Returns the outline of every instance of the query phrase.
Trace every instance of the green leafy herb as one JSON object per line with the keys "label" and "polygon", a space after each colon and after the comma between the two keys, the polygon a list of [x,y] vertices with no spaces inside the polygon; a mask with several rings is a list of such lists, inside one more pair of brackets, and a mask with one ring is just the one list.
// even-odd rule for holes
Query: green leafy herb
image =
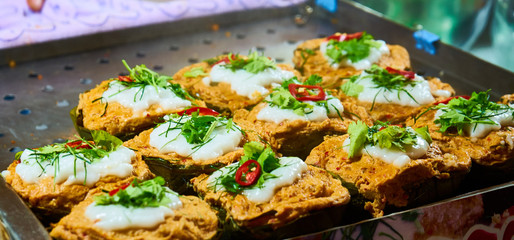
{"label": "green leafy herb", "polygon": [[371,78],[373,83],[375,84],[375,88],[379,89],[374,98],[370,112],[374,107],[376,97],[381,93],[388,92],[397,91],[398,100],[400,97],[400,92],[406,93],[414,102],[418,103],[416,99],[404,88],[410,86],[414,86],[418,83],[400,74],[390,73],[386,70],[374,64],[370,69],[364,71],[369,75],[361,76],[363,75],[351,77],[349,81],[348,81],[340,87],[344,93],[349,96],[353,96],[357,97],[363,90],[362,86],[358,84],[359,78]]}
{"label": "green leafy herb", "polygon": [[449,101],[448,104],[440,104],[432,108],[438,109],[443,112],[433,123],[440,124],[439,132],[445,132],[451,129],[456,130],[459,135],[463,135],[463,131],[465,127],[474,124],[497,124],[489,118],[510,112],[514,119],[514,109],[508,105],[500,104],[489,101],[490,95],[489,97],[488,91],[477,93],[473,92],[469,100],[462,98],[456,98]]}
{"label": "green leafy herb", "polygon": [[139,183],[136,178],[129,186],[124,189],[120,189],[110,197],[111,194],[104,194],[95,197],[95,203],[98,205],[120,205],[129,208],[138,208],[151,207],[168,206],[172,201],[165,193],[178,195],[165,186],[165,180],[159,176],[153,179]]}
{"label": "green leafy herb", "polygon": [[333,63],[338,63],[345,59],[349,59],[353,63],[357,62],[369,56],[370,50],[372,48],[379,48],[381,44],[374,40],[372,35],[365,33],[364,32],[361,38],[355,38],[350,40],[344,41],[338,41],[333,39],[329,40],[327,47],[326,54],[332,59]]}
{"label": "green leafy herb", "polygon": [[268,68],[276,69],[276,65],[274,61],[269,58],[264,56],[259,56],[258,52],[252,52],[248,57],[248,59],[244,59],[239,57],[233,57],[230,53],[228,58],[229,62],[223,66],[234,71],[239,69],[243,69],[251,73],[258,73]]}
{"label": "green leafy herb", "polygon": [[377,122],[373,127],[369,127],[359,120],[358,122],[349,124],[348,132],[351,140],[348,149],[349,157],[355,157],[366,144],[370,144],[374,146],[379,146],[380,148],[393,149],[404,151],[406,146],[412,146],[416,144],[418,135],[430,143],[431,139],[427,127],[420,128],[412,130],[410,128],[406,128],[395,125],[388,125],[387,123]]}
{"label": "green leafy herb", "polygon": [[195,68],[191,68],[189,71],[185,72],[183,76],[189,78],[195,78],[201,76],[208,76],[208,74],[204,71],[203,67],[193,67]]}
{"label": "green leafy herb", "polygon": [[[276,178],[276,176],[270,173],[272,171],[282,166],[279,161],[275,154],[269,146],[264,146],[260,143],[256,142],[249,142],[244,145],[244,154],[238,164],[230,165],[224,168],[225,169],[225,173],[217,179],[212,187],[216,190],[216,186],[220,185],[224,187],[227,192],[239,194],[245,189],[257,188],[261,188],[266,180],[272,178]],[[235,174],[237,170],[242,164],[250,159],[255,160],[260,164],[262,172],[256,184],[249,186],[244,187],[238,184],[235,180]]]}
{"label": "green leafy herb", "polygon": [[136,65],[133,69],[128,65],[125,60],[121,60],[123,64],[129,72],[129,76],[121,76],[115,81],[128,88],[139,88],[138,92],[134,95],[134,101],[137,101],[138,96],[141,100],[144,94],[144,90],[146,86],[152,86],[156,88],[156,89],[161,88],[172,91],[179,97],[183,99],[190,98],[190,99],[195,99],[190,95],[178,84],[171,83],[168,81],[172,80],[172,77],[163,75],[162,76],[146,67],[145,65]]}
{"label": "green leafy herb", "polygon": [[302,58],[302,62],[299,67],[298,66],[299,71],[303,73],[305,64],[307,63],[309,57],[313,56],[315,55],[315,51],[311,49],[299,49],[301,58]]}

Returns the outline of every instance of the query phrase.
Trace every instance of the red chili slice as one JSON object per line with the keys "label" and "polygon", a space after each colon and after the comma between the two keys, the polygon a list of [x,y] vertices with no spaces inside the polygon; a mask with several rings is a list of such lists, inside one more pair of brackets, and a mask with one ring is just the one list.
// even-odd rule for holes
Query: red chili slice
{"label": "red chili slice", "polygon": [[133,82],[135,81],[128,76],[118,76],[118,80],[124,82]]}
{"label": "red chili slice", "polygon": [[185,114],[188,115],[190,115],[195,112],[199,112],[199,115],[205,116],[203,115],[217,116],[220,114],[214,110],[208,108],[200,107],[193,107],[179,112],[177,114],[181,116]]}
{"label": "red chili slice", "polygon": [[114,189],[110,191],[109,192],[109,196],[113,196],[121,190],[123,190],[130,186],[133,183],[128,183],[126,184],[121,186],[121,187]]}
{"label": "red chili slice", "polygon": [[[347,34],[342,34],[344,35],[339,34],[335,34],[328,37],[325,39],[329,40],[333,39],[337,41],[348,41],[354,39],[358,39],[362,37],[363,33],[364,32],[355,32],[357,33]],[[342,35],[344,37],[341,39]]]}
{"label": "red chili slice", "polygon": [[71,148],[80,149],[92,149],[92,147],[88,144],[84,142],[81,140],[77,140],[75,141],[69,142],[64,145]]}
{"label": "red chili slice", "polygon": [[239,185],[244,186],[250,186],[256,183],[258,180],[261,174],[261,167],[259,163],[255,160],[248,160],[239,167],[236,172],[235,176],[235,180]]}
{"label": "red chili slice", "polygon": [[[319,86],[309,85],[289,84],[288,89],[292,96],[299,101],[318,101],[325,100],[326,96],[326,94],[323,89],[323,88]],[[310,95],[309,91],[306,90],[309,89],[317,89],[318,91],[317,95]]]}
{"label": "red chili slice", "polygon": [[386,67],[386,69],[389,73],[393,74],[397,74],[402,75],[407,78],[412,79],[416,78],[415,77],[415,73],[410,71],[404,71],[396,69],[390,67]]}
{"label": "red chili slice", "polygon": [[453,99],[462,98],[468,100],[470,99],[470,96],[466,95],[459,95],[461,96],[456,96],[450,97],[448,98],[434,103],[434,105],[443,104],[447,104]]}
{"label": "red chili slice", "polygon": [[[214,65],[216,65],[222,63],[228,63],[226,64],[230,63],[231,59],[233,61],[239,58],[236,55],[232,54],[227,56],[226,56],[220,60],[213,64]],[[230,56],[230,60],[229,58]]]}

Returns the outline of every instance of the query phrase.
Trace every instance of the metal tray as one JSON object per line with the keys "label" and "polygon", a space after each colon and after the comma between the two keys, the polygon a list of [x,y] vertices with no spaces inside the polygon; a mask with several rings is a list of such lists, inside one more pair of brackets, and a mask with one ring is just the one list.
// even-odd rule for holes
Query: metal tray
{"label": "metal tray", "polygon": [[[428,76],[436,76],[452,84],[459,94],[490,89],[494,98],[514,91],[514,74],[446,44],[439,43],[437,54],[432,55],[416,48],[412,30],[387,20],[367,9],[350,2],[340,1],[336,13],[330,13],[314,5],[313,0],[306,3],[286,8],[272,9],[259,9],[165,23],[15,48],[0,50],[1,59],[14,59],[19,61],[15,67],[10,67],[0,61],[0,83],[0,169],[4,170],[13,161],[15,153],[25,148],[37,147],[71,138],[76,134],[68,112],[78,103],[78,95],[105,80],[126,72],[121,62],[123,58],[131,65],[144,64],[163,74],[171,75],[184,66],[227,52],[246,54],[252,49],[258,50],[280,62],[290,63],[296,45],[301,41],[342,32],[366,31],[389,43],[402,45],[410,52],[413,69]],[[28,239],[34,236],[48,237],[45,230],[0,177],[0,219],[10,231],[11,239]],[[220,26],[217,31],[212,25]],[[470,191],[486,186],[478,186]]]}

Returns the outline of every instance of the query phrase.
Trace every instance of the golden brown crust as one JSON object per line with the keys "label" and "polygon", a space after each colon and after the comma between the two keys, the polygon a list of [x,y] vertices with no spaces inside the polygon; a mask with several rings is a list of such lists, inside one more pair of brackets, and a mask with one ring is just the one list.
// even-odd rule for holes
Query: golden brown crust
{"label": "golden brown crust", "polygon": [[[116,102],[110,102],[107,104],[101,100],[102,95],[108,88],[111,80],[104,81],[94,88],[84,93],[80,94],[77,109],[77,113],[82,119],[82,123],[85,128],[91,130],[103,130],[109,132],[110,134],[118,136],[122,134],[132,133],[136,133],[154,126],[156,122],[161,122],[164,115],[169,114],[183,110],[184,109],[170,110],[164,110],[157,104],[152,105],[146,110],[139,114],[134,114],[133,109],[127,108]],[[206,106],[203,102],[196,100],[192,103],[199,106]]]}
{"label": "golden brown crust", "polygon": [[130,140],[125,142],[124,145],[129,148],[137,150],[136,153],[144,157],[148,157],[159,158],[168,161],[171,165],[192,166],[206,166],[214,164],[221,164],[226,165],[231,163],[239,159],[243,155],[243,151],[242,147],[246,141],[243,137],[239,145],[241,147],[231,152],[229,152],[219,157],[207,160],[194,160],[190,157],[186,156],[182,156],[174,152],[166,153],[160,153],[158,149],[154,147],[149,144],[150,135],[153,129],[148,130],[144,131],[137,136]]}
{"label": "golden brown crust", "polygon": [[373,158],[365,154],[360,157],[349,159],[348,154],[342,147],[348,135],[327,137],[324,142],[312,150],[311,154],[306,158],[306,163],[321,167],[340,176],[346,182],[354,184],[358,189],[360,194],[370,201],[366,203],[365,208],[377,217],[383,215],[383,210],[386,205],[393,205],[399,207],[405,206],[414,199],[408,194],[413,189],[420,186],[426,181],[437,178],[442,179],[450,178],[455,173],[467,173],[471,165],[471,161],[465,152],[457,150],[452,152],[445,152],[436,144],[432,143],[428,151],[427,155],[419,159],[415,159],[402,168],[398,168],[379,159]]}
{"label": "golden brown crust", "polygon": [[272,122],[257,120],[257,115],[266,105],[266,103],[259,104],[250,111],[242,110],[237,111],[234,116],[234,121],[245,130],[249,137],[249,141],[264,141],[270,145],[276,152],[286,156],[296,156],[304,159],[310,153],[311,149],[321,143],[325,135],[345,134],[350,123],[359,119],[369,124],[372,124],[371,120],[364,108],[343,102],[345,112],[341,113],[343,120],[338,117],[329,118],[322,121],[307,121],[301,120],[289,121],[287,120],[278,124]]}
{"label": "golden brown crust", "polygon": [[[348,96],[341,92],[338,97],[343,102],[347,102],[352,103],[356,105],[364,107],[369,113],[373,121],[378,121],[389,122],[392,124],[400,124],[404,122],[409,118],[417,115],[426,109],[426,105],[417,107],[409,106],[403,106],[398,104],[386,103],[375,103],[359,101],[356,97],[352,97]],[[455,93],[454,89],[448,84],[442,82],[437,78],[429,78],[428,81],[432,94],[434,98],[434,102],[440,101],[449,97],[447,96],[438,96],[434,93],[439,90],[443,90],[448,92],[452,97]],[[430,103],[430,105],[434,103]]]}
{"label": "golden brown crust", "polygon": [[348,190],[342,186],[340,181],[334,178],[324,170],[309,165],[308,171],[303,174],[301,178],[293,183],[292,185],[280,188],[269,202],[265,203],[257,204],[248,200],[243,194],[233,195],[223,191],[213,192],[208,185],[207,179],[208,175],[202,175],[191,180],[195,189],[203,198],[207,202],[212,206],[220,207],[226,210],[228,217],[232,218],[240,227],[253,227],[269,225],[271,228],[276,229],[294,220],[307,215],[313,211],[343,205],[349,202],[350,198]]}
{"label": "golden brown crust", "polygon": [[[330,66],[330,65],[319,49],[322,42],[327,40],[324,38],[319,38],[317,39],[308,40],[302,43],[295,49],[293,59],[294,66],[305,76],[309,76],[315,74],[322,76],[323,78],[322,86],[328,88],[338,88],[341,84],[343,78],[347,78],[361,73],[363,70],[358,70],[350,66],[341,66],[336,69]],[[390,53],[382,56],[376,64],[384,68],[388,66],[397,69],[406,70],[411,68],[410,59],[409,54],[405,48],[399,45],[387,45],[389,49]],[[314,55],[309,55],[305,51],[305,49],[314,50]]]}
{"label": "golden brown crust", "polygon": [[38,209],[48,214],[55,214],[60,215],[69,212],[73,206],[77,204],[84,199],[91,190],[102,187],[122,181],[132,181],[135,177],[141,179],[148,179],[154,176],[143,161],[137,156],[132,162],[133,169],[132,173],[129,177],[123,178],[112,176],[103,177],[92,186],[87,186],[80,184],[65,185],[64,183],[55,183],[52,177],[43,178],[34,184],[24,182],[22,178],[17,174],[15,168],[19,164],[16,160],[8,167],[9,175],[5,177],[6,182],[34,209]]}
{"label": "golden brown crust", "polygon": [[152,229],[132,229],[117,231],[107,231],[93,225],[95,223],[85,216],[85,209],[94,201],[93,197],[89,197],[74,208],[70,214],[59,221],[50,234],[54,239],[129,239],[211,239],[216,235],[218,226],[218,219],[214,210],[212,210],[208,204],[196,197],[192,196],[181,196],[180,199],[184,205],[181,208],[173,210],[173,216],[166,218],[165,222]]}
{"label": "golden brown crust", "polygon": [[[212,108],[222,113],[231,114],[238,109],[248,108],[253,106],[262,101],[266,97],[256,93],[255,98],[249,98],[245,96],[238,95],[233,89],[232,91],[230,84],[221,82],[215,84],[207,85],[201,80],[206,76],[190,77],[185,77],[184,74],[194,68],[201,67],[205,73],[209,74],[213,66],[205,62],[201,62],[183,68],[176,73],[173,77],[174,81],[180,84],[192,95],[201,99],[206,103],[209,108]],[[276,64],[281,69],[293,72],[295,76],[300,77],[300,74],[289,65],[285,64]],[[219,60],[225,56],[218,56]],[[267,86],[268,90],[272,88],[271,86]]]}
{"label": "golden brown crust", "polygon": [[466,136],[461,136],[454,132],[447,133],[447,134],[439,132],[440,127],[433,122],[436,110],[430,110],[424,114],[414,123],[414,119],[411,119],[407,122],[415,127],[428,126],[431,136],[434,141],[440,142],[441,147],[444,149],[459,149],[468,153],[468,154],[475,163],[485,166],[495,166],[500,168],[507,167],[513,168],[514,144],[514,127],[510,126],[503,126],[500,130],[492,131],[489,134],[482,138],[474,138]]}

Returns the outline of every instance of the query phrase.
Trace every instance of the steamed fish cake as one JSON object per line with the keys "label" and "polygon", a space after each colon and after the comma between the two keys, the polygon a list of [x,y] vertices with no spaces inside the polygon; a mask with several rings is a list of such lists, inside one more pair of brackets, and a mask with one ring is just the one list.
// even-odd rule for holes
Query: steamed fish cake
{"label": "steamed fish cake", "polygon": [[340,134],[346,133],[349,123],[359,119],[366,120],[371,124],[370,118],[363,107],[343,103],[329,91],[327,91],[318,85],[321,81],[321,77],[313,75],[303,82],[294,77],[275,87],[265,100],[250,111],[246,110],[238,110],[234,116],[234,121],[241,125],[247,132],[251,140],[257,141],[261,139],[269,144],[277,152],[287,156],[296,156],[304,159],[313,147],[322,142],[325,135]]}
{"label": "steamed fish cake", "polygon": [[389,45],[381,40],[375,40],[372,35],[364,32],[358,32],[353,34],[341,33],[337,33],[328,37],[309,40],[302,43],[297,47],[294,53],[293,62],[296,68],[306,76],[317,74],[323,76],[322,86],[330,88],[335,88],[341,85],[341,79],[356,75],[375,64],[384,67],[390,67],[403,70],[410,69],[410,58],[406,49],[398,45]]}
{"label": "steamed fish cake", "polygon": [[72,207],[82,201],[91,189],[122,181],[126,181],[136,178],[145,179],[152,176],[145,163],[138,157],[134,151],[123,146],[120,140],[102,131],[93,131],[93,141],[86,141],[82,139],[68,141],[64,143],[59,143],[34,149],[27,149],[17,155],[15,160],[2,174],[8,184],[34,209],[39,209],[50,214],[60,214],[68,212]]}
{"label": "steamed fish cake", "polygon": [[212,206],[221,208],[227,213],[227,220],[231,220],[240,227],[252,231],[252,228],[258,229],[267,228],[276,229],[300,218],[307,216],[314,211],[343,205],[349,202],[350,197],[347,189],[342,186],[340,181],[335,179],[325,170],[309,166],[297,157],[283,157],[277,158],[270,147],[266,147],[257,142],[251,142],[244,145],[245,154],[239,161],[218,170],[211,175],[202,175],[191,180],[195,189],[202,198]]}
{"label": "steamed fish cake", "polygon": [[374,64],[370,69],[364,71],[359,75],[354,76],[344,82],[341,86],[342,93],[340,97],[342,101],[347,101],[365,107],[369,112],[374,121],[387,121],[395,123],[400,123],[406,120],[409,116],[413,116],[419,113],[422,107],[433,104],[435,102],[444,99],[453,95],[454,91],[450,85],[443,83],[438,79],[434,78],[428,80],[410,71],[404,71],[387,67],[388,68],[382,68]]}
{"label": "steamed fish cake", "polygon": [[172,77],[161,75],[149,69],[144,65],[138,65],[131,69],[124,60],[123,63],[130,73],[128,76],[121,76],[103,82],[91,90],[81,94],[76,112],[78,117],[77,121],[80,126],[90,130],[104,130],[114,135],[124,138],[128,136],[132,136],[155,125],[164,115],[181,111],[194,105],[204,106],[203,102],[195,100],[176,83],[171,83]]}
{"label": "steamed fish cake", "polygon": [[264,56],[260,56],[256,51],[247,56],[232,54],[222,56],[186,67],[177,72],[173,77],[178,82],[194,96],[206,102],[207,106],[223,113],[227,112],[231,113],[238,109],[250,107],[258,103],[269,93],[272,83],[281,83],[286,80],[299,75],[291,66],[284,64],[277,64],[274,60]]}
{"label": "steamed fish cake", "polygon": [[56,239],[211,239],[217,234],[218,220],[215,212],[204,202],[195,196],[181,196],[164,185],[165,181],[160,176],[143,182],[136,181],[114,188],[97,191],[74,208],[70,214],[59,221],[49,234]]}
{"label": "steamed fish cake", "polygon": [[[370,127],[361,122],[351,123],[348,130],[349,134],[341,136],[327,137],[324,142],[312,150],[311,154],[306,158],[306,163],[318,166],[340,176],[343,181],[355,185],[360,193],[367,201],[363,207],[376,217],[383,216],[386,205],[393,205],[397,207],[403,207],[414,202],[432,201],[438,196],[450,193],[451,189],[446,192],[434,192],[436,189],[424,189],[430,186],[431,181],[448,181],[455,180],[452,186],[458,185],[458,179],[468,172],[471,166],[471,161],[467,153],[458,149],[451,151],[445,151],[436,143],[432,142],[426,128],[419,128],[415,129],[381,123],[376,124]],[[418,195],[417,190],[422,193]]]}

